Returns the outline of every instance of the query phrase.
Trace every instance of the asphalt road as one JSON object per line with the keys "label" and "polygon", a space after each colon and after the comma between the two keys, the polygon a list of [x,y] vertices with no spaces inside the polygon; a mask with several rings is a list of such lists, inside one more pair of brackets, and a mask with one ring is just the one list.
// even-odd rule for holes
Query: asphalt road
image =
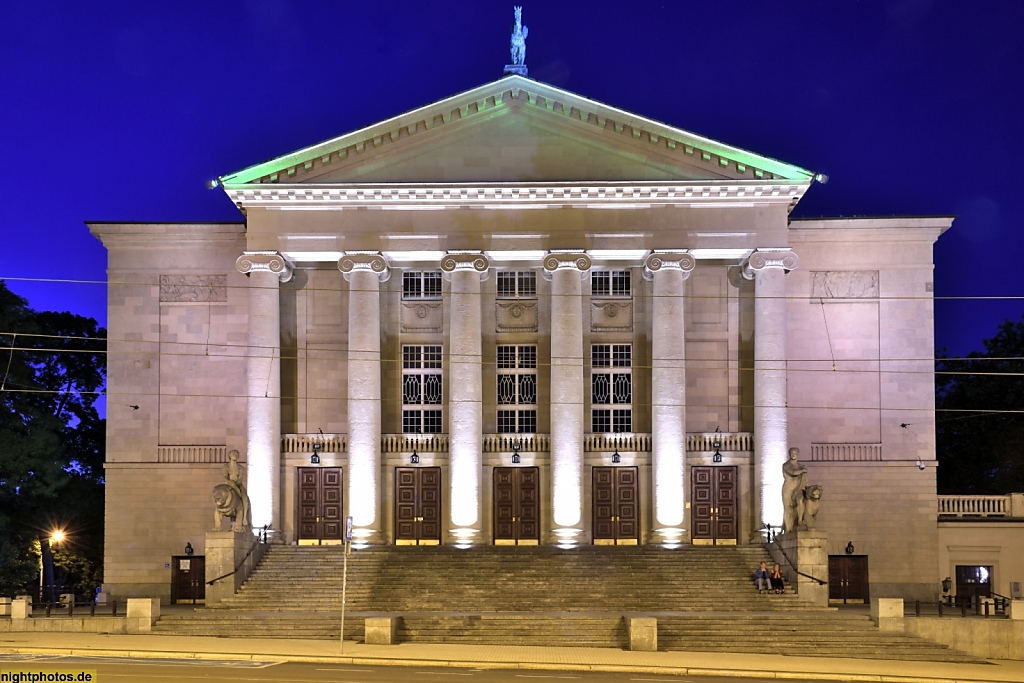
{"label": "asphalt road", "polygon": [[[74,672],[91,670],[97,673],[92,683],[161,683],[215,680],[224,683],[292,681],[296,683],[330,681],[341,683],[511,683],[633,683],[722,683],[722,678],[675,676],[655,674],[463,669],[397,666],[384,667],[282,662],[278,663],[220,660],[164,659],[138,659],[114,657],[77,657],[42,655],[0,655],[0,672]],[[729,677],[729,683],[763,683],[763,679]]]}

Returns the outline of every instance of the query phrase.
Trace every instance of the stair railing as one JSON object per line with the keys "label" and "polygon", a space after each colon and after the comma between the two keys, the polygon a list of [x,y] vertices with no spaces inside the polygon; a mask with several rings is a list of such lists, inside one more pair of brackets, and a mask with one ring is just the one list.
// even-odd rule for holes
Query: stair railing
{"label": "stair railing", "polygon": [[235,575],[247,562],[257,548],[261,548],[255,559],[253,565],[258,564],[261,560],[265,551],[268,525],[264,525],[254,537],[254,541],[245,556],[235,567],[233,571],[206,582],[207,586],[211,586],[217,582]]}
{"label": "stair railing", "polygon": [[797,575],[802,576],[815,582],[822,586],[827,585],[827,581],[801,571],[797,567],[778,542],[778,534],[773,532],[771,525],[765,523],[766,535],[769,540],[769,544],[773,545],[779,552],[785,560],[788,565]]}

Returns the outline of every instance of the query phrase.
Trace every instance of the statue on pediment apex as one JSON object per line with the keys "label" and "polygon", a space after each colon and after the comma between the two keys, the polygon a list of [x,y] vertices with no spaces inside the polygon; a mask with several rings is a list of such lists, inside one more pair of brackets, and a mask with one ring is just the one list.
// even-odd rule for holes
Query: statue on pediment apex
{"label": "statue on pediment apex", "polygon": [[512,65],[519,66],[525,65],[526,45],[526,39],[528,35],[528,28],[522,25],[521,18],[522,10],[521,6],[514,6],[515,19],[515,23],[512,30],[510,50],[511,54]]}

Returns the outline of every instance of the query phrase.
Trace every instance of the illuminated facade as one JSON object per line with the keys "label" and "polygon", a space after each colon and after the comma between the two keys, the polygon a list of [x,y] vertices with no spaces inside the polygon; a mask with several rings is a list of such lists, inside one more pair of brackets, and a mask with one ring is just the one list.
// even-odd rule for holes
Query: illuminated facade
{"label": "illuminated facade", "polygon": [[932,245],[951,218],[790,220],[790,212],[814,181],[815,174],[514,75],[391,119],[219,179],[246,218],[243,224],[91,224],[110,256],[107,590],[116,595],[167,593],[166,560],[189,540],[197,549],[213,514],[209,496],[231,448],[245,454],[254,523],[283,543],[336,542],[350,514],[358,541],[371,544],[742,544],[763,541],[762,527],[782,525],[781,468],[791,445],[825,492],[818,523],[837,557],[851,539],[868,558],[875,595],[932,595],[937,560],[933,386]]}

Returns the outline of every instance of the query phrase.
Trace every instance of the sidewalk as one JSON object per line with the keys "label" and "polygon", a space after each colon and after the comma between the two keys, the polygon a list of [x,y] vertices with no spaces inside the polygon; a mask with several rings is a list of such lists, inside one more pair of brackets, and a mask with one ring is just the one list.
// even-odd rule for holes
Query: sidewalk
{"label": "sidewalk", "polygon": [[181,658],[317,662],[321,663],[408,666],[433,666],[461,668],[623,672],[655,674],[839,681],[887,681],[903,683],[918,681],[996,682],[1019,683],[1024,680],[1024,661],[992,660],[992,664],[964,664],[738,654],[675,652],[632,652],[608,648],[532,647],[408,643],[386,646],[346,642],[343,654],[338,641],[228,638],[152,635],[111,635],[72,633],[12,633],[0,633],[0,653],[151,658]]}

